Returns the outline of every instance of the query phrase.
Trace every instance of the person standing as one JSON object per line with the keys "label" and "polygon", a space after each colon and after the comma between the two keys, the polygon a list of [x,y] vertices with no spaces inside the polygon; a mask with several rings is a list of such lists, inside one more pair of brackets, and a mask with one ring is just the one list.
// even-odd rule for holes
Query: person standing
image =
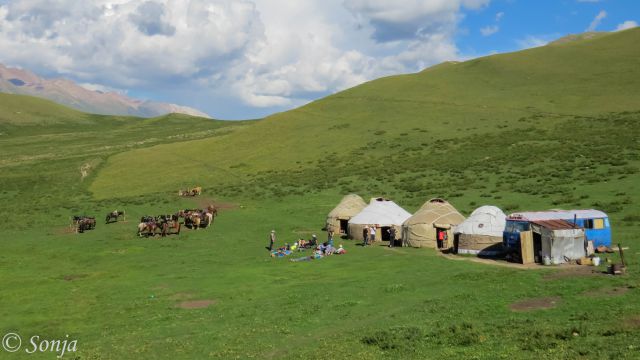
{"label": "person standing", "polygon": [[363,246],[367,246],[368,244],[369,230],[369,226],[367,225],[365,225],[363,229]]}
{"label": "person standing", "polygon": [[327,230],[328,240],[329,241],[327,241],[329,245],[333,246],[333,239],[334,233],[333,226],[330,226]]}
{"label": "person standing", "polygon": [[376,236],[376,225],[371,225],[369,229],[370,229],[370,237],[371,243],[373,243],[377,240],[375,240]]}
{"label": "person standing", "polygon": [[396,241],[396,231],[395,227],[391,226],[388,230],[389,236],[389,247],[394,247],[395,239]]}
{"label": "person standing", "polygon": [[270,239],[269,251],[272,251],[273,249],[274,244],[276,241],[276,237],[275,230],[272,230],[270,234],[269,241]]}
{"label": "person standing", "polygon": [[446,234],[447,233],[443,230],[438,230],[437,239],[437,248],[439,249],[443,248]]}

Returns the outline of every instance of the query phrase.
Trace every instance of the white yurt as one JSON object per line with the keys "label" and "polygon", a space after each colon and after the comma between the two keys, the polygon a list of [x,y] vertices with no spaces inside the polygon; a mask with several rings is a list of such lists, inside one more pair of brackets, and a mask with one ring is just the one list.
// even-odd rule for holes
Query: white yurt
{"label": "white yurt", "polygon": [[458,253],[467,254],[476,254],[489,256],[498,254],[501,250],[500,244],[502,243],[503,232],[506,224],[506,216],[502,210],[495,206],[481,206],[472,212],[472,214],[464,221],[455,227],[454,232],[455,239],[453,244]]}
{"label": "white yurt", "polygon": [[387,230],[391,227],[396,228],[396,237],[401,238],[402,223],[412,215],[392,201],[381,198],[373,198],[367,206],[358,214],[349,220],[348,225],[348,233],[350,238],[358,240],[363,240],[363,230],[366,225],[375,225],[377,229],[376,232],[376,241],[384,240],[388,240],[388,234]]}

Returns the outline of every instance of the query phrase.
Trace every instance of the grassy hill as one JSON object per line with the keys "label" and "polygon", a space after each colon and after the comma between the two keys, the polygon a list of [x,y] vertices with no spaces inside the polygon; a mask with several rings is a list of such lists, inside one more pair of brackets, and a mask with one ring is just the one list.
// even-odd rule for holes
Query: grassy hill
{"label": "grassy hill", "polygon": [[[218,187],[242,179],[250,183],[263,174],[274,184],[273,172],[295,177],[298,172],[313,167],[313,175],[328,181],[363,173],[352,166],[372,169],[367,173],[384,173],[383,166],[402,167],[408,157],[419,155],[426,160],[412,164],[424,170],[434,170],[430,159],[443,157],[439,150],[464,143],[463,149],[475,147],[473,138],[486,134],[498,135],[498,142],[507,135],[513,147],[520,147],[518,143],[532,140],[534,131],[552,131],[566,120],[574,121],[584,136],[598,136],[603,132],[578,122],[590,122],[573,118],[606,115],[611,112],[636,111],[640,100],[639,69],[634,61],[640,54],[638,47],[632,45],[640,39],[640,29],[633,29],[591,39],[587,39],[434,67],[417,74],[394,76],[373,81],[334,95],[295,110],[275,115],[231,135],[187,143],[167,145],[120,154],[113,156],[89,188],[99,199],[115,191],[126,195],[173,190],[187,175],[202,183]],[[209,154],[207,164],[189,161],[178,164],[176,176],[163,178],[152,186],[143,188],[142,164],[178,152],[186,159],[193,159],[203,153]]]}
{"label": "grassy hill", "polygon": [[[15,205],[0,208],[0,218],[13,220],[17,216],[24,220],[18,221],[7,221],[7,226],[23,226],[27,212],[34,208],[63,207],[63,212],[92,198],[86,188],[89,179],[95,174],[96,170],[111,155],[138,148],[148,147],[155,144],[168,144],[181,141],[219,136],[252,122],[236,122],[220,121],[179,114],[172,114],[150,119],[131,117],[87,114],[38,98],[20,95],[0,94],[0,172],[0,199],[2,203]],[[161,158],[144,165],[147,169],[151,168],[154,173],[168,167]]]}
{"label": "grassy hill", "polygon": [[[78,352],[64,356],[88,359],[193,358],[389,359],[462,358],[478,359],[637,358],[640,313],[639,190],[640,145],[640,69],[636,68],[640,30],[636,29],[457,63],[446,63],[415,74],[383,78],[259,121],[223,122],[180,116],[146,119],[87,115],[31,98],[0,95],[0,227],[1,265],[0,333],[17,332],[26,340],[31,336],[78,339]],[[269,230],[276,228],[279,245],[320,232],[325,216],[345,193],[354,191],[365,197],[387,195],[411,212],[430,197],[443,196],[466,215],[482,204],[498,205],[506,211],[556,208],[597,207],[611,215],[614,241],[627,247],[628,276],[617,277],[551,268],[524,270],[446,259],[431,249],[360,247],[344,239],[347,255],[296,264],[268,257],[264,248]],[[139,216],[167,213],[212,202],[223,207],[213,227],[166,238],[144,239],[134,235]],[[99,219],[96,230],[74,235],[67,229],[70,215],[91,214]],[[553,308],[514,311],[514,302],[554,300]],[[105,225],[99,220],[115,209],[126,209],[128,222]],[[204,186],[203,197],[191,199],[176,197],[178,187]],[[206,308],[183,308],[183,301],[209,300]],[[32,354],[33,359],[53,354]]]}

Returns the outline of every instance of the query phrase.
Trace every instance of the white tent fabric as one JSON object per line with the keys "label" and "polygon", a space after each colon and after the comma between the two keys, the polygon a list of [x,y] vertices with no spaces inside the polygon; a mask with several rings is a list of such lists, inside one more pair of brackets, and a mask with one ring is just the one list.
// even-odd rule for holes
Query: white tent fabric
{"label": "white tent fabric", "polygon": [[348,234],[350,238],[357,240],[363,240],[363,231],[366,225],[373,225],[377,226],[376,235],[376,241],[380,241],[383,238],[382,227],[394,227],[396,230],[396,238],[402,238],[402,223],[412,215],[392,201],[379,198],[373,198],[370,202],[361,212],[349,220],[348,225]]}
{"label": "white tent fabric", "polygon": [[455,227],[454,234],[484,235],[489,236],[498,237],[502,238],[506,223],[506,216],[502,210],[494,206],[481,206],[472,212],[472,214],[464,221]]}
{"label": "white tent fabric", "polygon": [[371,199],[370,204],[358,214],[349,220],[349,224],[374,224],[382,226],[388,226],[395,225],[399,226],[412,215],[392,201],[388,200],[373,198],[375,199]]}

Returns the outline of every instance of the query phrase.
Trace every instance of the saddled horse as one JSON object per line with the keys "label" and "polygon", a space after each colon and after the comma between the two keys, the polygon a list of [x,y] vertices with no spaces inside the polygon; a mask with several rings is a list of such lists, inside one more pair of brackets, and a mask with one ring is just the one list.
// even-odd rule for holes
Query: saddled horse
{"label": "saddled horse", "polygon": [[207,223],[206,227],[208,227],[212,225],[216,216],[218,215],[218,211],[216,207],[212,205],[209,205],[203,212],[205,216],[207,219]]}
{"label": "saddled horse", "polygon": [[164,237],[171,234],[179,234],[181,226],[179,222],[179,214],[175,214],[171,215],[168,214],[156,216],[155,220],[159,227],[161,231],[161,235]]}
{"label": "saddled horse", "polygon": [[144,222],[140,222],[138,225],[138,236],[142,237],[143,235],[149,237],[147,236],[151,236],[155,235],[157,229],[159,228],[157,223],[156,222],[152,220],[153,221]]}
{"label": "saddled horse", "polygon": [[107,224],[113,222],[111,221],[116,222],[118,221],[120,216],[122,216],[124,221],[126,219],[125,212],[126,211],[121,211],[115,210],[107,214],[105,222]]}
{"label": "saddled horse", "polygon": [[185,225],[187,225],[196,230],[199,228],[202,221],[202,215],[200,212],[196,211],[197,212],[193,212],[189,213],[187,217],[185,217]]}
{"label": "saddled horse", "polygon": [[87,230],[90,230],[95,229],[96,223],[95,217],[83,216],[74,216],[73,219],[73,226],[75,227],[75,231],[78,232],[82,233]]}

